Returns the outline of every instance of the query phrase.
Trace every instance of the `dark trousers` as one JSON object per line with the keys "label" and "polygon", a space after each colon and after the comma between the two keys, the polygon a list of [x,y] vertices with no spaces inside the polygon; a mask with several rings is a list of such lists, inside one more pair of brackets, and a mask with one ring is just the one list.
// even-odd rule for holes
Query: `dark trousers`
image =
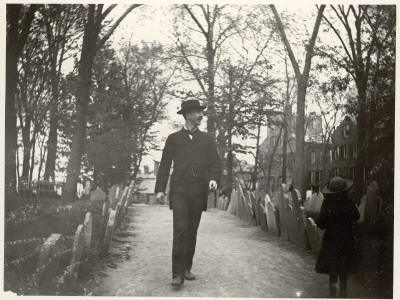
{"label": "dark trousers", "polygon": [[192,267],[193,259],[195,251],[197,236],[197,232],[199,225],[203,208],[202,201],[204,196],[204,192],[199,184],[195,180],[191,181],[188,181],[177,187],[175,192],[171,196],[171,200],[173,204],[173,238],[172,261],[172,276],[179,275],[184,277],[185,271],[190,271]]}

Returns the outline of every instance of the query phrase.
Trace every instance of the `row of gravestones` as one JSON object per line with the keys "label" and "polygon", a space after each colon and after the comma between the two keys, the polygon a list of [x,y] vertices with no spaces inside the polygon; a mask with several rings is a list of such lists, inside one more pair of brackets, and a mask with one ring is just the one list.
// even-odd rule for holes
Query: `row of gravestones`
{"label": "row of gravestones", "polygon": [[[132,200],[134,184],[133,180],[128,187],[122,187],[119,185],[113,185],[107,198],[106,194],[99,188],[91,192],[90,199],[93,202],[103,202],[102,215],[102,220],[101,224],[103,237],[103,249],[107,252],[111,243],[115,231],[121,223],[128,207]],[[50,285],[52,280],[57,272],[60,260],[65,253],[64,248],[64,241],[61,234],[53,233],[42,245],[39,252],[39,258],[35,274],[35,282],[39,289],[44,290]],[[71,262],[64,273],[69,283],[76,283],[78,276],[81,263],[87,256],[91,247],[92,233],[92,214],[87,211],[83,224],[78,225],[74,238]]]}
{"label": "row of gravestones", "polygon": [[60,261],[67,253],[72,252],[72,257],[69,265],[63,274],[68,280],[70,282],[75,283],[78,275],[82,259],[86,257],[91,247],[92,231],[92,226],[93,224],[91,212],[87,212],[83,223],[78,226],[75,234],[72,249],[65,250],[65,241],[61,234],[57,233],[52,233],[40,247],[39,257],[34,275],[34,280],[39,291],[48,291],[53,283],[52,281],[58,272]]}
{"label": "row of gravestones", "polygon": [[262,230],[271,232],[274,236],[279,236],[284,240],[295,244],[304,249],[310,249],[317,254],[321,246],[323,231],[318,228],[312,218],[306,219],[305,208],[300,205],[299,197],[300,193],[296,190],[289,192],[284,186],[279,188],[271,200],[269,196],[265,194],[245,191],[239,186],[238,189],[233,191],[231,195],[231,200],[227,209],[228,212],[251,224],[260,226]]}
{"label": "row of gravestones", "polygon": [[[267,195],[260,193],[252,193],[245,191],[239,186],[237,190],[233,190],[227,212],[237,216],[241,219],[249,223],[260,226],[263,230],[268,231],[284,240],[295,244],[302,249],[311,249],[312,252],[318,254],[321,247],[324,231],[317,227],[313,218],[306,218],[306,212],[311,212],[318,213],[322,205],[323,197],[322,193],[313,193],[307,190],[305,205],[301,206],[301,196],[298,190],[289,191],[285,185],[283,184],[274,195],[272,199]],[[361,217],[359,222],[372,217],[378,213],[379,207],[379,200],[377,196],[377,186],[375,182],[371,182],[367,189],[366,195],[362,198],[360,206],[358,207]]]}

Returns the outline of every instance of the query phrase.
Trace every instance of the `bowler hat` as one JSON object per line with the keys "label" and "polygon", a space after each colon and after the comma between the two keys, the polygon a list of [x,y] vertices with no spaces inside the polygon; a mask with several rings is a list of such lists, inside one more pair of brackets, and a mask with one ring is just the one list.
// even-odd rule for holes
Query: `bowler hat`
{"label": "bowler hat", "polygon": [[337,177],[333,177],[321,190],[322,194],[333,194],[342,192],[346,191],[352,187],[354,185],[354,181],[352,179],[348,178]]}
{"label": "bowler hat", "polygon": [[181,110],[178,111],[177,114],[182,114],[187,112],[193,109],[200,109],[204,110],[206,107],[207,106],[202,106],[198,100],[188,100],[183,102],[182,102],[181,106]]}

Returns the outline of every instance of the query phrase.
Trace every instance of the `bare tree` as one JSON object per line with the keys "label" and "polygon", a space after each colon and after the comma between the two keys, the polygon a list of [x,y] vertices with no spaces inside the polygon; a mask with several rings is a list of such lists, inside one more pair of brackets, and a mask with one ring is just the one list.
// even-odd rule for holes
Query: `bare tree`
{"label": "bare tree", "polygon": [[274,5],[270,5],[276,20],[277,25],[283,42],[292,64],[296,76],[297,84],[297,102],[296,133],[295,172],[295,183],[298,189],[302,192],[304,192],[304,174],[305,170],[304,161],[304,147],[305,127],[302,125],[305,124],[305,104],[308,82],[311,67],[311,63],[314,51],[314,47],[323,15],[325,4],[319,7],[313,31],[308,44],[306,46],[306,56],[305,58],[303,72],[301,72],[298,61],[296,59],[286,34],[284,26]]}

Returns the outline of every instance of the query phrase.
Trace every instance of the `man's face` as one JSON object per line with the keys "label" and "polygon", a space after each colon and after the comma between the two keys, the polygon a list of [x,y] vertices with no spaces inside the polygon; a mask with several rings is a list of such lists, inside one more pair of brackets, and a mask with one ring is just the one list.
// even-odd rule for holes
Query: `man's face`
{"label": "man's face", "polygon": [[190,122],[192,124],[196,126],[200,126],[203,117],[203,113],[202,109],[194,109],[190,111],[186,114],[186,120]]}

